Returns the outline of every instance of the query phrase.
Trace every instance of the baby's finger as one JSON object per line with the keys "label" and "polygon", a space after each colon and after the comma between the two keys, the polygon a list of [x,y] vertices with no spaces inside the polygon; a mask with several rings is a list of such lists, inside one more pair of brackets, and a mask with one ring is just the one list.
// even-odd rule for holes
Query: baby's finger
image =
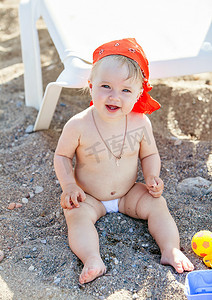
{"label": "baby's finger", "polygon": [[156,185],[155,187],[150,189],[152,192],[158,192],[162,190],[162,186],[160,185]]}
{"label": "baby's finger", "polygon": [[164,184],[162,179],[158,177],[156,177],[154,178],[156,183],[157,183],[158,186],[163,186],[163,184]]}
{"label": "baby's finger", "polygon": [[149,194],[153,196],[155,198],[157,198],[161,196],[162,192],[163,191],[153,191],[149,190]]}
{"label": "baby's finger", "polygon": [[149,178],[146,184],[147,184],[148,188],[152,188],[151,189],[155,188],[157,184],[155,180],[153,179],[155,178]]}
{"label": "baby's finger", "polygon": [[73,206],[70,195],[66,195],[65,198],[65,205],[66,207],[64,208],[71,209],[73,208]]}
{"label": "baby's finger", "polygon": [[72,201],[75,207],[79,207],[80,206],[78,200],[78,193],[72,193],[71,197],[71,201]]}
{"label": "baby's finger", "polygon": [[61,195],[61,199],[60,203],[62,208],[65,209],[67,208],[66,199],[64,198],[66,198],[64,194]]}
{"label": "baby's finger", "polygon": [[83,192],[79,193],[79,201],[84,202],[86,198],[86,194],[82,191]]}
{"label": "baby's finger", "polygon": [[156,185],[155,188],[152,190],[156,191],[160,191],[163,190],[164,185],[162,180],[160,178],[156,177],[155,178]]}
{"label": "baby's finger", "polygon": [[158,190],[157,186],[152,187],[154,186],[147,186],[148,191],[152,193],[158,192]]}
{"label": "baby's finger", "polygon": [[66,209],[66,205],[65,205],[63,200],[62,199],[60,203],[62,208],[65,209]]}

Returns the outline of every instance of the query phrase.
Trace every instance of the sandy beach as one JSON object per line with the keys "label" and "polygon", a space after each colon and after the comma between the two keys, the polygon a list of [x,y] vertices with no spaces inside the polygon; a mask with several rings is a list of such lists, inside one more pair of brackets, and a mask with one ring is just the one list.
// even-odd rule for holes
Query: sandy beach
{"label": "sandy beach", "polygon": [[[121,214],[108,214],[99,220],[96,225],[100,238],[100,247],[102,256],[108,270],[105,275],[86,285],[79,285],[78,278],[82,268],[82,264],[69,248],[67,238],[67,229],[60,203],[61,189],[53,169],[53,155],[63,127],[69,118],[87,107],[90,101],[90,95],[76,89],[63,89],[50,128],[43,131],[28,133],[27,128],[35,122],[37,112],[34,108],[25,106],[24,83],[23,75],[24,71],[21,54],[20,35],[18,16],[19,0],[0,0],[0,177],[0,250],[5,254],[0,264],[0,300],[57,299],[87,299],[125,300],[130,299],[185,299],[184,288],[186,273],[179,274],[170,266],[160,266],[160,253],[157,245],[150,235],[145,221],[136,220]],[[202,261],[191,249],[191,238],[198,230],[211,230],[211,205],[212,163],[211,145],[212,85],[212,72],[188,76],[152,81],[153,89],[150,94],[161,103],[162,108],[150,116],[162,162],[161,177],[165,183],[164,196],[167,201],[170,211],[176,222],[180,233],[181,249],[193,263],[196,270],[208,270]],[[38,24],[40,41],[42,45],[41,60],[44,85],[56,79],[63,67],[43,21],[39,20]],[[184,179],[199,177],[204,180],[198,185],[191,181],[187,189],[180,184]],[[10,202],[23,205],[12,210],[8,209]],[[142,173],[139,168],[138,181],[143,181]]]}

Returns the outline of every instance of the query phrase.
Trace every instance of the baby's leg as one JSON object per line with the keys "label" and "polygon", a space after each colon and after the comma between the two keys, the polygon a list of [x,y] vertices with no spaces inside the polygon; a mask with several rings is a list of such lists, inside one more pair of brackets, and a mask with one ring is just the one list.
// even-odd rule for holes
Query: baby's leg
{"label": "baby's leg", "polygon": [[181,273],[185,270],[186,271],[192,271],[194,267],[187,257],[180,251],[179,233],[176,225],[168,210],[165,199],[162,197],[157,198],[153,198],[148,192],[145,185],[140,183],[136,183],[130,191],[120,200],[119,207],[120,212],[122,212],[132,217],[141,219],[148,220],[148,227],[151,234],[156,241],[160,249],[161,253],[161,263],[171,265],[175,268],[177,272]]}
{"label": "baby's leg", "polygon": [[99,250],[99,241],[98,234],[94,225],[99,218],[105,214],[105,209],[101,202],[88,195],[85,202],[81,202],[79,208],[74,208],[70,210],[66,209],[64,211],[65,216],[68,228],[68,232],[69,244],[71,249],[78,257],[82,261],[84,265],[82,272],[79,277],[79,281],[81,284],[89,282],[93,280],[97,277],[102,275],[107,270],[101,258]]}

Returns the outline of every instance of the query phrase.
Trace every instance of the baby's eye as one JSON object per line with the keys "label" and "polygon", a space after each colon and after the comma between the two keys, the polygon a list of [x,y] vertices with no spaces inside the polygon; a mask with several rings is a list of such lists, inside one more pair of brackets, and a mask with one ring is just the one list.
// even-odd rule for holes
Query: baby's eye
{"label": "baby's eye", "polygon": [[123,89],[123,92],[130,93],[132,92],[128,89]]}
{"label": "baby's eye", "polygon": [[102,85],[102,87],[107,89],[111,87],[108,85]]}

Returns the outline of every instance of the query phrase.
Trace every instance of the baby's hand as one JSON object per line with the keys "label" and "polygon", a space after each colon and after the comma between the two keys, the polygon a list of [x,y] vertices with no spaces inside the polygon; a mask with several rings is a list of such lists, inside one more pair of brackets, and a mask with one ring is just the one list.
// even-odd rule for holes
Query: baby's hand
{"label": "baby's hand", "polygon": [[76,208],[80,206],[79,203],[85,201],[86,197],[86,196],[83,190],[76,184],[70,184],[64,189],[62,194],[61,196],[61,200],[60,205],[61,203],[62,208],[67,209],[72,209],[76,207]]}
{"label": "baby's hand", "polygon": [[156,176],[150,176],[146,178],[146,185],[149,192],[152,196],[158,198],[156,197],[160,197],[163,191],[164,185],[163,181],[160,178]]}

